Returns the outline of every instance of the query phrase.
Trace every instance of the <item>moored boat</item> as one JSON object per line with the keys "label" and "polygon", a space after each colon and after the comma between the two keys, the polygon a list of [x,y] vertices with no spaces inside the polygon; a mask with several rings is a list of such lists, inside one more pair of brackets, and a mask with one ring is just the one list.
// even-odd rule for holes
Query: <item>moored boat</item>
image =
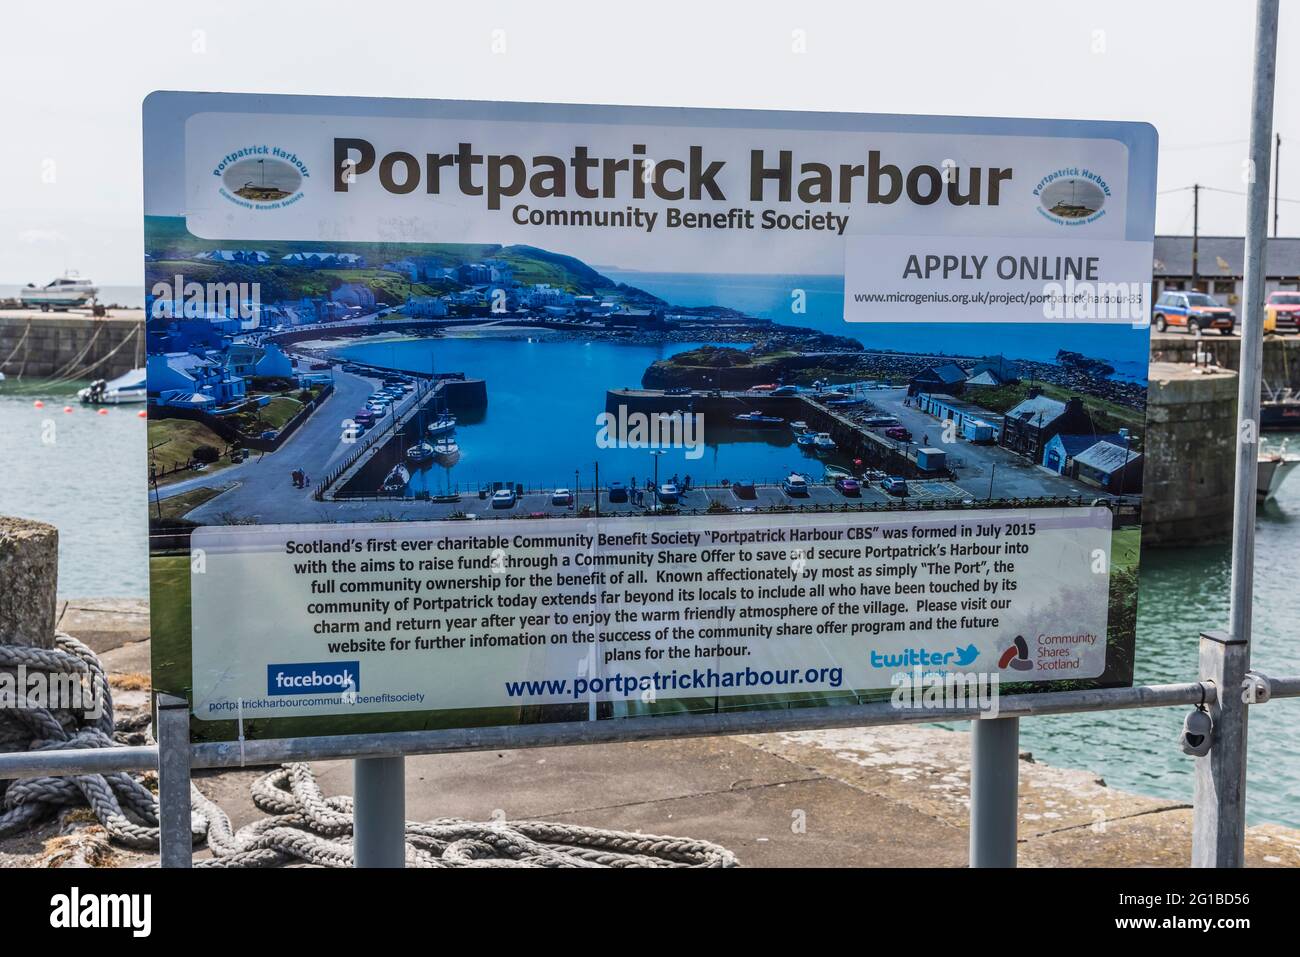
{"label": "moored boat", "polygon": [[781,417],[769,416],[757,411],[751,411],[734,415],[732,420],[741,426],[774,427],[784,424],[785,420]]}
{"label": "moored boat", "polygon": [[461,453],[457,442],[453,437],[445,436],[436,441],[433,445],[433,453],[435,458],[444,465],[451,465],[458,461]]}
{"label": "moored boat", "polygon": [[1260,453],[1258,460],[1257,487],[1257,498],[1262,501],[1272,498],[1290,473],[1300,462],[1300,457],[1290,456],[1276,453]]}
{"label": "moored boat", "polygon": [[813,442],[814,450],[820,453],[828,453],[833,451],[838,447],[828,432],[820,432],[815,435]]}
{"label": "moored boat", "polygon": [[80,403],[93,405],[142,403],[147,401],[145,369],[139,368],[130,371],[112,380],[97,380],[89,386],[78,391]]}
{"label": "moored boat", "polygon": [[427,431],[430,435],[435,437],[447,435],[455,430],[457,423],[456,417],[450,413],[446,412],[438,413],[437,418],[429,424]]}
{"label": "moored boat", "polygon": [[405,454],[408,461],[414,464],[422,464],[431,461],[434,457],[434,446],[430,443],[426,441],[420,441],[406,450]]}
{"label": "moored boat", "polygon": [[405,466],[399,463],[388,473],[383,482],[381,488],[385,492],[400,492],[405,490],[410,480],[410,472]]}

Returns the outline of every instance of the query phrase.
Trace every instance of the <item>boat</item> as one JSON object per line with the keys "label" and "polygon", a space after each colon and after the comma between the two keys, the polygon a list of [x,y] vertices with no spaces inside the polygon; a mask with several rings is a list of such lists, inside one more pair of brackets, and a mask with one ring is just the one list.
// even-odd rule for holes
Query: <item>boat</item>
{"label": "boat", "polygon": [[862,404],[865,400],[857,397],[849,396],[827,399],[824,404],[828,407],[837,408],[853,407]]}
{"label": "boat", "polygon": [[747,426],[772,427],[784,424],[785,420],[780,417],[765,415],[757,411],[736,414],[732,419],[739,425]]}
{"label": "boat", "polygon": [[1273,453],[1261,453],[1258,458],[1257,497],[1259,501],[1265,501],[1273,497],[1286,478],[1295,467],[1300,464],[1300,457],[1275,452]]}
{"label": "boat", "polygon": [[1266,386],[1260,405],[1260,428],[1265,431],[1282,430],[1300,430],[1300,398],[1289,388],[1275,390]]}
{"label": "boat", "polygon": [[20,291],[19,298],[22,305],[26,307],[39,307],[43,312],[51,309],[62,310],[83,305],[97,296],[99,289],[88,279],[81,278],[72,273],[68,273],[41,287],[29,284]]}
{"label": "boat", "polygon": [[829,453],[837,448],[836,444],[829,433],[825,432],[820,432],[815,435],[813,442],[814,449],[820,453]]}
{"label": "boat", "polygon": [[457,423],[457,419],[453,414],[446,412],[441,412],[434,421],[430,423],[427,430],[431,436],[437,437],[447,435],[455,430]]}
{"label": "boat", "polygon": [[802,447],[811,448],[815,446],[817,433],[811,431],[807,431],[796,435],[796,444]]}
{"label": "boat", "polygon": [[383,492],[401,492],[405,490],[410,480],[410,472],[405,466],[399,463],[386,475],[381,487]]}
{"label": "boat", "polygon": [[406,450],[405,454],[408,461],[414,464],[422,464],[431,461],[434,457],[434,446],[430,443],[426,441],[420,441]]}
{"label": "boat", "polygon": [[790,473],[782,483],[782,488],[788,496],[797,497],[806,497],[808,494],[808,484],[805,477],[797,473]]}
{"label": "boat", "polygon": [[432,448],[434,456],[439,462],[445,465],[451,465],[460,459],[460,450],[456,439],[447,435],[435,441]]}
{"label": "boat", "polygon": [[810,431],[810,429],[807,422],[803,420],[795,420],[790,422],[790,427],[796,434]]}
{"label": "boat", "polygon": [[856,478],[850,470],[834,465],[825,465],[825,477],[827,481],[832,481],[842,478]]}
{"label": "boat", "polygon": [[77,395],[83,404],[104,405],[143,403],[147,401],[146,382],[146,370],[138,367],[112,380],[96,380],[89,386],[78,391]]}

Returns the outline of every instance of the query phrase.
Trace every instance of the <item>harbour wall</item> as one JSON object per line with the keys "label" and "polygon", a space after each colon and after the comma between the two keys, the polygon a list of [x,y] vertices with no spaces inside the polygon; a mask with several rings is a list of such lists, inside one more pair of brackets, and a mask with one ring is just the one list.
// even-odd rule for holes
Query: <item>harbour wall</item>
{"label": "harbour wall", "polygon": [[73,315],[18,311],[0,312],[0,373],[13,380],[72,380],[111,379],[144,366],[146,351],[142,314],[128,311],[107,317],[94,319]]}
{"label": "harbour wall", "polygon": [[[1206,336],[1198,338],[1185,334],[1166,333],[1152,335],[1151,356],[1152,363],[1196,363],[1198,353],[1210,356],[1212,365],[1239,372],[1241,341],[1237,336]],[[1290,388],[1300,391],[1300,336],[1278,336],[1270,335],[1265,337],[1263,345],[1262,376],[1267,387],[1274,389]]]}
{"label": "harbour wall", "polygon": [[1233,516],[1238,375],[1230,369],[1208,369],[1185,363],[1154,362],[1150,366],[1142,516],[1144,545],[1160,547],[1221,543],[1230,536]]}

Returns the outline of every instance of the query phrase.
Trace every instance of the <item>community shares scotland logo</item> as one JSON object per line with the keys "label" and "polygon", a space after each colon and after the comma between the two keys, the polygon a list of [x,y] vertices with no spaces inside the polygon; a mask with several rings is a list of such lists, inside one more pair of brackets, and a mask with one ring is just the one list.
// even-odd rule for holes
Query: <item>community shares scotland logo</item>
{"label": "community shares scotland logo", "polygon": [[1110,195],[1110,188],[1102,177],[1085,168],[1070,167],[1057,170],[1043,177],[1034,187],[1034,195],[1039,199],[1038,212],[1047,219],[1057,224],[1070,226],[1092,223],[1105,214],[1103,208]]}
{"label": "community shares scotland logo", "polygon": [[249,209],[266,210],[283,208],[299,201],[303,196],[303,183],[310,175],[307,165],[293,153],[278,146],[256,145],[241,148],[225,155],[213,169],[213,173],[220,181],[219,193],[229,201]]}

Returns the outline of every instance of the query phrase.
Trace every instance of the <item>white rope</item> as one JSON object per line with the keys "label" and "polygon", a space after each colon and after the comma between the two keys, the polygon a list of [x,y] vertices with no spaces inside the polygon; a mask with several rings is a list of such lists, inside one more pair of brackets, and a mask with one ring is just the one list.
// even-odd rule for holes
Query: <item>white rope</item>
{"label": "white rope", "polygon": [[[406,823],[406,865],[412,867],[734,867],[738,864],[732,852],[711,842],[538,821],[474,822],[451,818]],[[234,832],[226,812],[191,785],[191,828],[193,841],[206,843],[214,857],[195,862],[199,867],[273,867],[295,862],[324,867],[352,867],[353,803],[349,796],[323,796],[308,764],[286,764],[252,782],[253,803],[269,815]],[[92,708],[53,709],[22,696],[0,705],[0,752],[110,747],[141,743],[146,716],[115,723],[108,682],[101,663],[87,646],[60,631],[53,650],[0,643],[0,668],[26,667],[27,672],[74,678],[84,689],[86,705],[101,702],[100,714],[91,714]],[[140,850],[158,850],[160,835],[157,797],[136,776],[119,772],[69,777],[41,776],[0,783],[0,838],[24,830],[64,808],[88,805],[114,842]]]}

